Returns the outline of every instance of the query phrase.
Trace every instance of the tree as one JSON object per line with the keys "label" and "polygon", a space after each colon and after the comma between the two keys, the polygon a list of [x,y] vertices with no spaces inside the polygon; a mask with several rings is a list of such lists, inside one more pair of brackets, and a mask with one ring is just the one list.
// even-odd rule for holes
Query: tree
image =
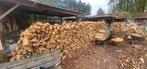
{"label": "tree", "polygon": [[46,4],[50,4],[55,6],[57,4],[58,0],[36,0],[34,1],[40,2]]}
{"label": "tree", "polygon": [[80,0],[79,1],[75,0],[64,0],[65,8],[68,9],[75,11],[82,12],[88,14],[90,14],[91,10],[91,5],[89,4],[87,4],[83,2]]}
{"label": "tree", "polygon": [[113,13],[115,10],[114,6],[115,8],[115,4],[116,2],[115,1],[117,0],[110,0],[108,4],[109,6],[110,11],[109,9],[109,11]]}
{"label": "tree", "polygon": [[115,11],[113,12],[130,12],[131,14],[136,13],[140,13],[145,12],[146,9],[147,11],[147,0],[109,0],[109,4],[108,2],[109,5],[114,4],[113,9],[111,9]]}
{"label": "tree", "polygon": [[104,15],[105,13],[102,8],[99,8],[97,12],[97,15]]}
{"label": "tree", "polygon": [[87,7],[85,11],[88,15],[89,14],[91,13],[91,6],[92,5],[88,4],[85,6]]}

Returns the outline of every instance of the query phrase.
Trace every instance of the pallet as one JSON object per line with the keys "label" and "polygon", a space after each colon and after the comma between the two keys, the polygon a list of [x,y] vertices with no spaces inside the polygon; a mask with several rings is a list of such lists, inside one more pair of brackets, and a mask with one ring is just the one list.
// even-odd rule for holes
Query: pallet
{"label": "pallet", "polygon": [[29,58],[16,61],[12,62],[4,63],[5,64],[0,64],[0,69],[40,69],[42,68],[47,69],[51,69],[49,68],[54,69],[61,69],[61,66],[59,65],[61,61],[60,58],[59,54],[60,55],[59,51],[53,51],[55,52],[46,53],[42,55],[34,56]]}

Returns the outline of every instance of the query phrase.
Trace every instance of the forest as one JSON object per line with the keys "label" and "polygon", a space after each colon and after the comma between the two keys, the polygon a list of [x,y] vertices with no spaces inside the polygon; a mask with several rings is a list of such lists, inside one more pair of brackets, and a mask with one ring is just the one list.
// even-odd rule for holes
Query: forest
{"label": "forest", "polygon": [[147,0],[109,0],[109,3],[108,4],[111,9],[111,13],[118,12],[128,12],[133,15],[135,15],[145,12],[147,12]]}

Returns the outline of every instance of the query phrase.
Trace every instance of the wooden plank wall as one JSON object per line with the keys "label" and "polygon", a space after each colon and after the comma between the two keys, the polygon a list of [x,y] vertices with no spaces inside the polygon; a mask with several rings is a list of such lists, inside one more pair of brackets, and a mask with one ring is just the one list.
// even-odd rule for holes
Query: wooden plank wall
{"label": "wooden plank wall", "polygon": [[17,61],[5,63],[4,64],[0,64],[0,69],[40,69],[40,67],[44,67],[49,68],[47,67],[52,67],[52,69],[61,69],[60,65],[59,65],[61,61],[60,58],[59,54],[60,56],[59,51],[53,51],[55,52],[48,53],[41,55],[36,56],[29,58]]}
{"label": "wooden plank wall", "polygon": [[[16,22],[15,18],[11,17],[9,18],[13,18],[11,20],[6,17],[4,19],[0,20],[0,50],[4,50],[6,46],[5,42],[6,44],[5,40],[6,40],[4,36],[5,34],[3,33],[13,32],[14,31],[18,31],[18,26]],[[0,4],[0,17],[7,11],[12,7],[10,6],[8,6],[4,4]]]}
{"label": "wooden plank wall", "polygon": [[[0,50],[3,50],[4,43],[2,42],[4,42],[3,35],[3,24],[1,23],[1,19],[0,21]],[[0,5],[0,15],[1,15],[5,12],[7,8],[4,8],[4,6]]]}

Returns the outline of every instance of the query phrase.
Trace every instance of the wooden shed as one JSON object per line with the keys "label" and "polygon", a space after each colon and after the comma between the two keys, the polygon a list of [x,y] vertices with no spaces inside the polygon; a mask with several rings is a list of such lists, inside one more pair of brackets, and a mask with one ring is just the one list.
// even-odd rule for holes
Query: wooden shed
{"label": "wooden shed", "polygon": [[113,20],[115,17],[109,14],[105,14],[103,15],[90,16],[86,16],[82,17],[82,20],[85,21],[105,21],[109,19]]}
{"label": "wooden shed", "polygon": [[143,12],[145,13],[141,13],[135,14],[134,19],[135,22],[141,25],[143,24],[147,24],[147,12]]}
{"label": "wooden shed", "polygon": [[118,22],[127,21],[127,20],[129,17],[129,13],[127,12],[120,12],[118,13],[114,13],[101,15],[89,16],[84,16],[82,19],[82,20],[87,21],[99,21],[104,20],[102,21],[112,20],[114,22]]}
{"label": "wooden shed", "polygon": [[[12,23],[10,20],[4,19],[7,18],[7,16],[13,12],[19,12],[32,13],[44,15],[49,16],[53,16],[60,17],[62,22],[62,17],[66,17],[73,16],[78,17],[82,15],[82,13],[74,11],[69,10],[67,9],[55,7],[50,5],[37,2],[34,0],[0,0],[0,50],[4,50],[6,47],[6,41],[4,35],[5,35],[4,32],[4,28],[6,26],[8,28],[13,28],[9,30],[9,32],[16,31],[17,31],[16,33],[20,33],[18,32],[19,30],[18,23],[16,23],[16,19],[13,19],[10,15],[10,17],[13,21]],[[18,17],[22,19],[24,18],[22,17]],[[11,36],[11,34],[8,35]],[[5,24],[5,26],[3,25]],[[17,34],[13,34],[15,35]],[[3,21],[4,20],[4,23]],[[25,23],[24,24],[25,26]]]}
{"label": "wooden shed", "polygon": [[129,17],[130,16],[128,12],[120,12],[118,13],[113,13],[109,15],[111,15],[116,18],[115,19],[114,21],[117,22],[126,22]]}

